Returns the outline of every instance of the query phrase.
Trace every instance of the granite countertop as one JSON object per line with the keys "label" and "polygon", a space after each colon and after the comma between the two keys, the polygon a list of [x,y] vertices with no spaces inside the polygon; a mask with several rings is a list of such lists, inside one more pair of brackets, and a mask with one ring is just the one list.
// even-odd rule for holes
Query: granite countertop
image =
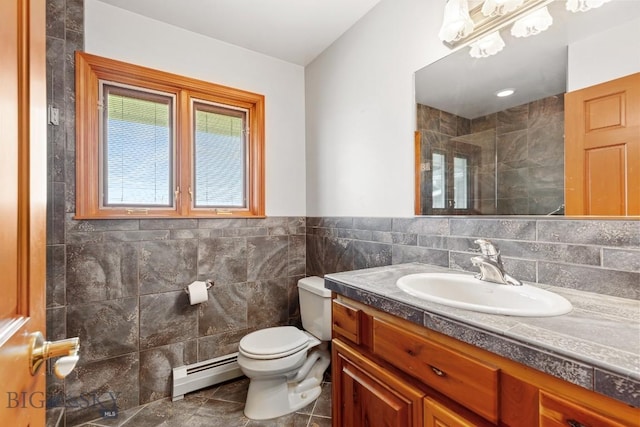
{"label": "granite countertop", "polygon": [[407,274],[437,272],[464,273],[441,267],[417,263],[409,263],[325,275],[325,287],[344,296],[466,342],[586,388],[640,408],[640,301],[558,287],[528,283],[564,296],[573,304],[573,310],[566,315],[550,317],[521,317],[487,314],[450,307],[416,298],[400,290],[395,284],[397,279]]}

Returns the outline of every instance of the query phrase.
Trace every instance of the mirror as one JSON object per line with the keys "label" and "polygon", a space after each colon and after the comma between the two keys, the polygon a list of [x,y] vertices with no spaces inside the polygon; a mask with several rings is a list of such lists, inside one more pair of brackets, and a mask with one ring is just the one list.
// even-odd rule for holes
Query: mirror
{"label": "mirror", "polygon": [[[416,157],[416,204],[416,213],[424,215],[564,215],[564,95],[573,73],[586,73],[590,71],[567,69],[572,44],[607,30],[640,18],[640,1],[615,0],[597,9],[579,13],[567,12],[564,1],[553,1],[548,7],[555,22],[549,29],[535,36],[519,39],[511,37],[508,25],[500,32],[507,46],[496,55],[479,59],[471,58],[468,47],[460,48],[444,58],[415,72],[415,88],[417,108]],[[637,55],[639,41],[635,40],[620,40],[628,56]],[[498,98],[496,92],[512,87],[516,92],[509,97]]]}

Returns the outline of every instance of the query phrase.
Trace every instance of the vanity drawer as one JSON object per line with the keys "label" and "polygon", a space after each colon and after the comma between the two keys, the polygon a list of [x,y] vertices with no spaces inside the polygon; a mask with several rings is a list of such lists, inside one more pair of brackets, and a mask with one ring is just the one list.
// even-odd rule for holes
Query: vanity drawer
{"label": "vanity drawer", "polygon": [[560,397],[541,390],[539,402],[539,427],[590,427],[594,426],[603,427],[624,427],[625,425],[604,417],[593,411],[587,408],[566,400]]}
{"label": "vanity drawer", "polygon": [[401,370],[419,379],[424,383],[492,422],[498,423],[498,381],[499,369],[462,354],[454,350],[374,317],[373,322],[373,352]]}
{"label": "vanity drawer", "polygon": [[332,300],[332,324],[333,330],[336,334],[340,335],[357,344],[361,344],[361,319],[362,311],[358,309],[351,307],[336,300]]}

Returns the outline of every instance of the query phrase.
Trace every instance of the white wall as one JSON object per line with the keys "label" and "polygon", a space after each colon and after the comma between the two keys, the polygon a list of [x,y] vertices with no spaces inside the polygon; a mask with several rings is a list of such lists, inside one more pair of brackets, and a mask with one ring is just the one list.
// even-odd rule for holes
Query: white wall
{"label": "white wall", "polygon": [[258,93],[265,95],[266,103],[266,214],[272,216],[304,216],[306,212],[305,154],[304,73],[303,67],[260,54],[191,32],[120,9],[95,0],[85,0],[85,49],[89,53]]}
{"label": "white wall", "polygon": [[613,29],[600,33],[569,46],[568,53],[568,69],[567,90],[572,91],[635,73],[640,71],[640,19],[636,19]]}
{"label": "white wall", "polygon": [[437,38],[445,0],[384,0],[306,68],[307,216],[412,216],[414,211],[414,157],[415,103],[413,72],[445,55],[448,51]]}

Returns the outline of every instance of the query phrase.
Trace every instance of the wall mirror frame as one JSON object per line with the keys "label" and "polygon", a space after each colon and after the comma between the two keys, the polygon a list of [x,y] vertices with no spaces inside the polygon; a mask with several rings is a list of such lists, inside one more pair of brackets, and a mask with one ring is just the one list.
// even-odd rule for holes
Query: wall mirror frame
{"label": "wall mirror frame", "polygon": [[[502,52],[490,57],[477,59],[469,56],[469,46],[459,46],[445,57],[415,72],[416,111],[415,164],[415,215],[564,215],[564,93],[573,89],[567,86],[571,72],[588,72],[588,70],[569,70],[568,52],[572,44],[640,18],[640,2],[615,0],[589,12],[572,13],[566,10],[564,1],[556,0],[547,5],[554,21],[549,29],[535,36],[520,39],[510,36],[507,25],[501,32],[506,45]],[[621,40],[630,55],[640,47],[640,40]],[[504,88],[515,88],[517,93],[507,98],[497,98],[494,93]]]}

